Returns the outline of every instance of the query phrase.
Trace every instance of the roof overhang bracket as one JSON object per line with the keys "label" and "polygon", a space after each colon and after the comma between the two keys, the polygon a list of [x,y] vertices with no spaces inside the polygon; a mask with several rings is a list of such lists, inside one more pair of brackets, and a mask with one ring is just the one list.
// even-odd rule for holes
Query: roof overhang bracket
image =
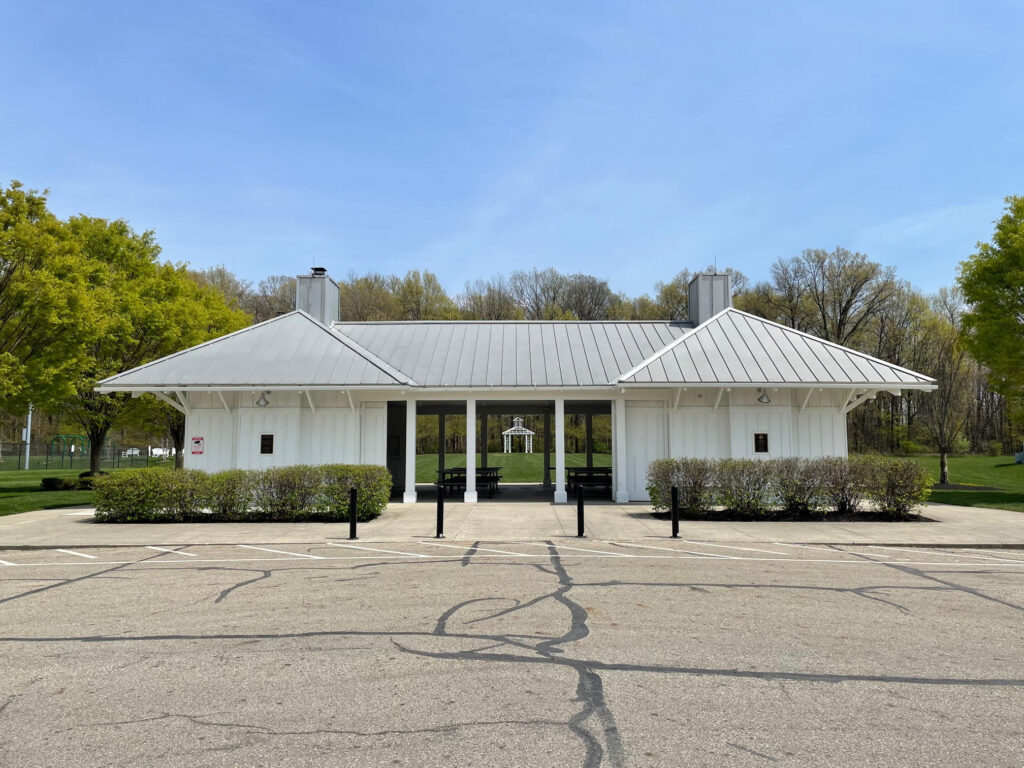
{"label": "roof overhang bracket", "polygon": [[304,395],[311,412],[315,415],[316,409],[314,405],[312,399],[310,390],[304,390]]}
{"label": "roof overhang bracket", "polygon": [[682,393],[686,387],[681,387],[677,389],[674,404],[674,409],[673,407],[674,413],[678,411],[680,401]]}
{"label": "roof overhang bracket", "polygon": [[156,391],[152,393],[156,398],[169,405],[176,410],[187,416],[190,415],[190,410],[185,406],[163,392]]}
{"label": "roof overhang bracket", "polygon": [[225,410],[229,415],[232,413],[231,408],[229,407],[225,397],[224,396],[223,392],[218,390],[217,393],[221,403]]}
{"label": "roof overhang bracket", "polygon": [[719,388],[713,408],[713,413],[717,413],[720,404],[724,394],[730,391],[730,388]]}
{"label": "roof overhang bracket", "polygon": [[866,390],[859,395],[851,394],[846,403],[840,411],[843,415],[847,414],[863,402],[874,398],[878,390]]}
{"label": "roof overhang bracket", "polygon": [[192,415],[191,414],[191,409],[187,402],[187,398],[184,392],[180,390],[175,390],[175,394],[184,409],[184,413],[188,416]]}
{"label": "roof overhang bracket", "polygon": [[856,389],[850,389],[847,393],[843,403],[838,410],[839,414],[844,414],[848,412],[848,408],[853,400],[856,393]]}
{"label": "roof overhang bracket", "polygon": [[801,405],[799,413],[803,413],[807,406],[812,395],[813,395],[814,390],[813,388],[808,390],[807,394],[804,399]]}
{"label": "roof overhang bracket", "polygon": [[350,391],[346,389],[346,393],[348,400],[350,409],[353,413],[355,411],[354,402]]}

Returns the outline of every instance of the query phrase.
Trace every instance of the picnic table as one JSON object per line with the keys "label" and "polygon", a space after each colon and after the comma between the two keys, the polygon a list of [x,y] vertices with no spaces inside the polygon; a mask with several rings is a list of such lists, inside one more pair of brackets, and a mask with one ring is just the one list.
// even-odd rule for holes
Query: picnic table
{"label": "picnic table", "polygon": [[[439,484],[442,493],[452,490],[465,489],[467,472],[465,467],[453,467],[439,471]],[[477,467],[476,471],[477,485],[478,490],[483,488],[487,489],[489,497],[492,499],[501,478],[500,471],[502,467]]]}
{"label": "picnic table", "polygon": [[612,485],[612,469],[608,467],[566,467],[566,473],[568,490],[572,491],[574,487],[606,487],[611,491]]}

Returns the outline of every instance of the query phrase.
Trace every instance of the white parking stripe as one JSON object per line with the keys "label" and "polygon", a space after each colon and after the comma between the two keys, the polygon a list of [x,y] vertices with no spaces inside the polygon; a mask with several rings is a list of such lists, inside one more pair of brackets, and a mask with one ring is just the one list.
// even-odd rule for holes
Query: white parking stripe
{"label": "white parking stripe", "polygon": [[696,555],[707,558],[738,559],[743,559],[734,556],[700,552],[682,549],[635,544],[636,543],[617,542],[605,541],[611,545],[615,545],[635,547],[681,553]]}
{"label": "white parking stripe", "polygon": [[192,557],[197,557],[197,555],[195,554],[183,551],[166,548],[155,546],[148,546],[148,544],[146,548],[157,551],[182,555]]}
{"label": "white parking stripe", "polygon": [[595,550],[569,546],[560,544],[552,545],[536,542],[522,542],[526,545],[532,545],[546,547],[554,547],[558,549],[565,549],[593,553],[609,557],[638,557],[635,555],[631,555],[623,553]]}
{"label": "white parking stripe", "polygon": [[766,550],[754,548],[729,545],[714,544],[710,543],[688,540],[684,540],[684,543],[693,544],[700,546],[715,547],[757,552],[778,555],[785,555],[785,553],[780,553],[776,551]]}
{"label": "white parking stripe", "polygon": [[0,565],[11,566],[15,566],[16,564],[15,563],[4,560],[0,560]]}
{"label": "white parking stripe", "polygon": [[[1008,561],[1015,562],[1024,562],[1021,558],[1013,557],[1007,557],[1001,554],[999,555],[1000,559],[1004,559]],[[964,551],[992,553],[992,550],[986,550],[976,549],[964,548]]]}
{"label": "white parking stripe", "polygon": [[778,546],[796,547],[834,553],[837,553],[843,551],[828,547],[821,547],[798,544],[794,544],[775,542],[772,544]]}
{"label": "white parking stripe", "polygon": [[911,552],[950,557],[961,557],[987,559],[1002,561],[1019,562],[1011,558],[1002,558],[990,556],[966,554],[962,552],[950,553],[930,550],[914,549],[903,547],[889,547],[878,545],[867,545],[871,548],[876,548],[894,551]]}
{"label": "white parking stripe", "polygon": [[478,547],[466,547],[457,545],[445,544],[435,542],[419,541],[420,544],[440,547],[444,547],[456,549],[460,549],[465,551],[484,552],[496,553],[513,556],[526,557],[532,556],[524,553],[519,553],[502,550],[491,549]]}
{"label": "white parking stripe", "polygon": [[392,550],[338,543],[332,542],[327,542],[327,545],[331,546],[342,547],[359,550],[387,553],[408,557],[418,557],[422,558],[430,556],[425,554],[402,552]]}
{"label": "white parking stripe", "polygon": [[97,559],[97,556],[66,549],[55,549],[55,551],[63,553],[77,556],[90,559]]}
{"label": "white parking stripe", "polygon": [[324,559],[323,557],[315,555],[300,553],[289,552],[280,550],[256,546],[250,545],[235,545],[239,547],[269,552],[279,554],[312,559]]}

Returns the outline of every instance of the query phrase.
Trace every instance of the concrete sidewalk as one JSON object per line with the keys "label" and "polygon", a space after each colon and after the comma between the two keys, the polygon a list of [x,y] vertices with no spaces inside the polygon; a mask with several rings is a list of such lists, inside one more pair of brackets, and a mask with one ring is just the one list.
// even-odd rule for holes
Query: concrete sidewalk
{"label": "concrete sidewalk", "polygon": [[[936,522],[682,522],[681,536],[695,541],[850,545],[855,544],[1024,548],[1024,513],[991,509],[933,505],[926,506],[922,514]],[[106,525],[93,523],[90,509],[65,509],[32,512],[0,517],[0,548],[31,547],[79,547],[96,546],[309,543],[348,538],[348,525],[343,523],[246,523],[134,524]],[[576,537],[576,507],[543,502],[463,504],[451,502],[446,505],[445,534],[452,541],[528,541]],[[669,538],[670,522],[652,517],[650,505],[590,504],[586,507],[586,534],[591,539],[632,541]],[[435,508],[433,504],[399,504],[391,504],[379,519],[359,525],[359,539],[369,542],[400,542],[432,538],[435,532]]]}

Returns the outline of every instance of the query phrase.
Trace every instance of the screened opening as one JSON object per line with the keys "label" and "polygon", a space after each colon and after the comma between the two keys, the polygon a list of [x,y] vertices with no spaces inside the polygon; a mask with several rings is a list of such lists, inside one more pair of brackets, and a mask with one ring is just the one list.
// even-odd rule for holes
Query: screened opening
{"label": "screened opening", "polygon": [[769,453],[768,433],[754,433],[754,453]]}
{"label": "screened opening", "polygon": [[274,434],[261,434],[260,439],[260,454],[266,455],[273,454],[274,450]]}

